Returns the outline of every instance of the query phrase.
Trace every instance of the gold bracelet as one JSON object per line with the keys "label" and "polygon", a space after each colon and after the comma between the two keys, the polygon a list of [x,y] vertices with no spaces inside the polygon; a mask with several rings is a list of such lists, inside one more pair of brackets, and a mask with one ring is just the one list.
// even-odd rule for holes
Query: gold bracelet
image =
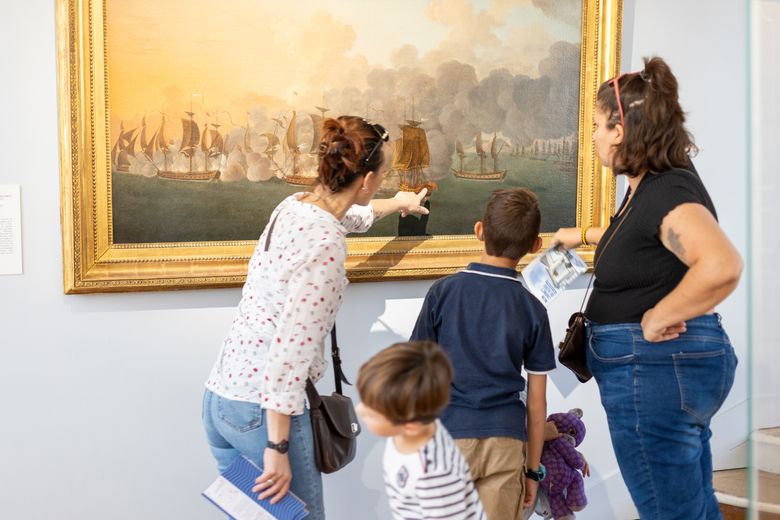
{"label": "gold bracelet", "polygon": [[590,246],[590,245],[587,240],[586,236],[587,232],[590,227],[591,226],[587,226],[583,228],[582,227],[581,235],[581,239],[582,245],[586,246]]}

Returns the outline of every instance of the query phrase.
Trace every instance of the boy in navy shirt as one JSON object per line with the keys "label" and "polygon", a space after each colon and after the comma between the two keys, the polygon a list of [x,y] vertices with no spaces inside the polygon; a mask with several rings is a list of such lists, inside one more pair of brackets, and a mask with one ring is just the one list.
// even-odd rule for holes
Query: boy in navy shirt
{"label": "boy in navy shirt", "polygon": [[[464,270],[435,282],[428,291],[411,338],[438,342],[450,356],[454,370],[450,402],[440,418],[465,456],[489,520],[516,520],[522,517],[522,509],[534,505],[539,480],[544,476],[540,463],[546,416],[546,374],[556,367],[548,317],[545,307],[525,289],[518,277],[516,266],[525,254],[538,251],[541,246],[539,201],[531,191],[524,189],[502,189],[492,193],[483,218],[473,226],[477,238],[485,243],[481,261],[472,263]],[[523,367],[528,375],[528,385],[522,375]]]}

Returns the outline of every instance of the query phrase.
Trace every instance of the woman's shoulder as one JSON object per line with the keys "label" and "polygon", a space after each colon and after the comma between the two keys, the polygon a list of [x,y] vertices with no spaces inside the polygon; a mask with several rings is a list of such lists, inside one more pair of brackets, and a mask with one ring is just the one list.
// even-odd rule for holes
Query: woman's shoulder
{"label": "woman's shoulder", "polygon": [[672,185],[682,185],[703,187],[703,183],[697,171],[693,168],[674,168],[660,172],[651,172],[647,174],[647,185],[656,187]]}
{"label": "woman's shoulder", "polygon": [[699,198],[708,198],[707,190],[695,169],[674,168],[661,172],[652,172],[648,173],[640,184],[641,190],[647,193],[654,192],[668,192],[673,190],[686,192],[694,194]]}

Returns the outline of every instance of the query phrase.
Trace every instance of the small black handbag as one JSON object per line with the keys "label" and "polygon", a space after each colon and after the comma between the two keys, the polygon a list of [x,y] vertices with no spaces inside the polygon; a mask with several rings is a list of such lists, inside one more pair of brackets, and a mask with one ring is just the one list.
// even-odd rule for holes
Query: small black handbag
{"label": "small black handbag", "polygon": [[586,329],[585,324],[586,318],[583,312],[576,312],[570,316],[565,336],[559,345],[558,359],[560,363],[570,369],[575,375],[580,382],[584,383],[591,379],[592,375],[587,365],[586,352]]}
{"label": "small black handbag", "polygon": [[350,398],[342,394],[341,382],[349,384],[342,371],[336,336],[335,323],[331,333],[331,343],[335,384],[335,392],[328,396],[323,396],[319,394],[310,378],[306,381],[306,391],[309,402],[315,453],[315,462],[319,470],[323,473],[332,473],[342,468],[355,458],[357,444],[357,438],[361,430],[353,404]]}
{"label": "small black handbag", "polygon": [[[586,350],[587,348],[586,317],[583,311],[584,305],[593,280],[598,259],[594,262],[594,268],[579,311],[572,314],[569,319],[565,337],[559,344],[558,361],[572,371],[580,382],[584,383],[592,378],[592,374],[587,364]],[[600,259],[630,212],[633,207],[628,207],[625,214],[601,251],[599,257]]]}
{"label": "small black handbag", "polygon": [[[335,322],[331,332],[331,348],[335,381],[335,391],[329,396],[320,396],[310,378],[306,382],[306,392],[310,407],[310,413],[314,443],[316,467],[323,473],[332,473],[342,468],[355,458],[357,443],[357,437],[361,431],[354,407],[350,398],[342,394],[342,383],[351,384],[343,374],[337,341]],[[271,238],[278,214],[270,224],[266,240],[264,250],[268,251]]]}

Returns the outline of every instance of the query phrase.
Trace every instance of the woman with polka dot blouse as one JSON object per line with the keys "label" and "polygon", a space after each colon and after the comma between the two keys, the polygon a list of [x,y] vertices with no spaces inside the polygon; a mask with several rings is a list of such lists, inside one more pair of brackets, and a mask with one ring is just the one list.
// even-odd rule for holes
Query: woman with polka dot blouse
{"label": "woman with polka dot blouse", "polygon": [[426,214],[427,210],[420,205],[426,194],[425,190],[418,194],[401,192],[391,199],[372,200],[387,171],[384,144],[389,138],[385,129],[353,115],[324,121],[322,138],[319,145],[318,184],[312,192],[291,195],[276,207],[270,218],[273,228],[267,251],[265,246],[271,225],[266,227],[250,260],[247,277],[235,318],[223,343],[217,360],[206,383],[203,407],[203,418],[209,444],[221,472],[241,453],[265,469],[254,488],[261,498],[269,498],[275,503],[291,490],[307,503],[312,520],[325,518],[321,478],[315,464],[310,418],[304,404],[306,377],[316,382],[325,371],[324,341],[334,324],[347,281],[344,263],[347,254],[346,233],[367,231],[374,221],[394,212]]}

